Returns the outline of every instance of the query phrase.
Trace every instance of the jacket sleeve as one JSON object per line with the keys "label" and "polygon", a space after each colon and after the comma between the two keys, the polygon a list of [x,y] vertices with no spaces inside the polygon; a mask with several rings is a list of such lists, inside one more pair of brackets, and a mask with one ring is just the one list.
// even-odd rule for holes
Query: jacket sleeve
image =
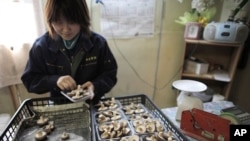
{"label": "jacket sleeve", "polygon": [[[57,89],[56,82],[59,77],[58,75],[48,75],[46,72],[46,66],[42,48],[41,44],[39,40],[36,40],[33,45],[29,53],[29,57],[23,74],[22,73],[21,79],[28,92],[36,93],[38,94],[42,94],[48,92],[52,89]],[[43,44],[43,47],[46,46],[46,44]]]}

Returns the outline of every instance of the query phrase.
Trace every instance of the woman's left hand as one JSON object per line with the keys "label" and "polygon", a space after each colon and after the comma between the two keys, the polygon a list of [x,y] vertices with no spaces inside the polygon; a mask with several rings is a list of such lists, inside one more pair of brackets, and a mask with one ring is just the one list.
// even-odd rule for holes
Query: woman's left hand
{"label": "woman's left hand", "polygon": [[83,86],[80,86],[84,89],[87,89],[90,95],[90,97],[91,101],[94,97],[94,86],[92,82],[88,81],[85,83],[81,85]]}

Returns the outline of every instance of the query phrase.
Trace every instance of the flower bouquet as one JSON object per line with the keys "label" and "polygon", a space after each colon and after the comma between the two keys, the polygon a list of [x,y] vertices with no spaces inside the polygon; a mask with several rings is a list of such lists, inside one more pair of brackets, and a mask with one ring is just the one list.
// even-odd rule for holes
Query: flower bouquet
{"label": "flower bouquet", "polygon": [[185,12],[183,16],[180,16],[178,20],[175,20],[175,22],[180,24],[185,25],[189,22],[196,22],[200,23],[203,27],[205,27],[207,23],[211,22],[214,17],[216,13],[216,7],[214,5],[214,0],[192,0],[191,6],[192,8],[192,10],[188,12]]}

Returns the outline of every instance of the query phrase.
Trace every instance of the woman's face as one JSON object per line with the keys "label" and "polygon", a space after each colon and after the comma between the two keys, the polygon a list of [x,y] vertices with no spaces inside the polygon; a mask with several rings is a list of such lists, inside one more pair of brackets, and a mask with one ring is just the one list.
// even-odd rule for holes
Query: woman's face
{"label": "woman's face", "polygon": [[74,38],[80,31],[80,25],[77,23],[73,23],[69,21],[68,22],[65,18],[61,17],[60,20],[53,22],[52,21],[52,25],[56,33],[60,36],[65,40],[70,40]]}

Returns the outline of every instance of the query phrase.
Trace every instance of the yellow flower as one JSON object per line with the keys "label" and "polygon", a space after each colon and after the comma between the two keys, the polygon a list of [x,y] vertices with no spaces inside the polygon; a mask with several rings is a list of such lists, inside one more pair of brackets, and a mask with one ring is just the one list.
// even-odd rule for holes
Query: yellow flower
{"label": "yellow flower", "polygon": [[205,17],[200,17],[199,16],[198,21],[204,28],[206,26],[208,22],[207,23],[207,18]]}

